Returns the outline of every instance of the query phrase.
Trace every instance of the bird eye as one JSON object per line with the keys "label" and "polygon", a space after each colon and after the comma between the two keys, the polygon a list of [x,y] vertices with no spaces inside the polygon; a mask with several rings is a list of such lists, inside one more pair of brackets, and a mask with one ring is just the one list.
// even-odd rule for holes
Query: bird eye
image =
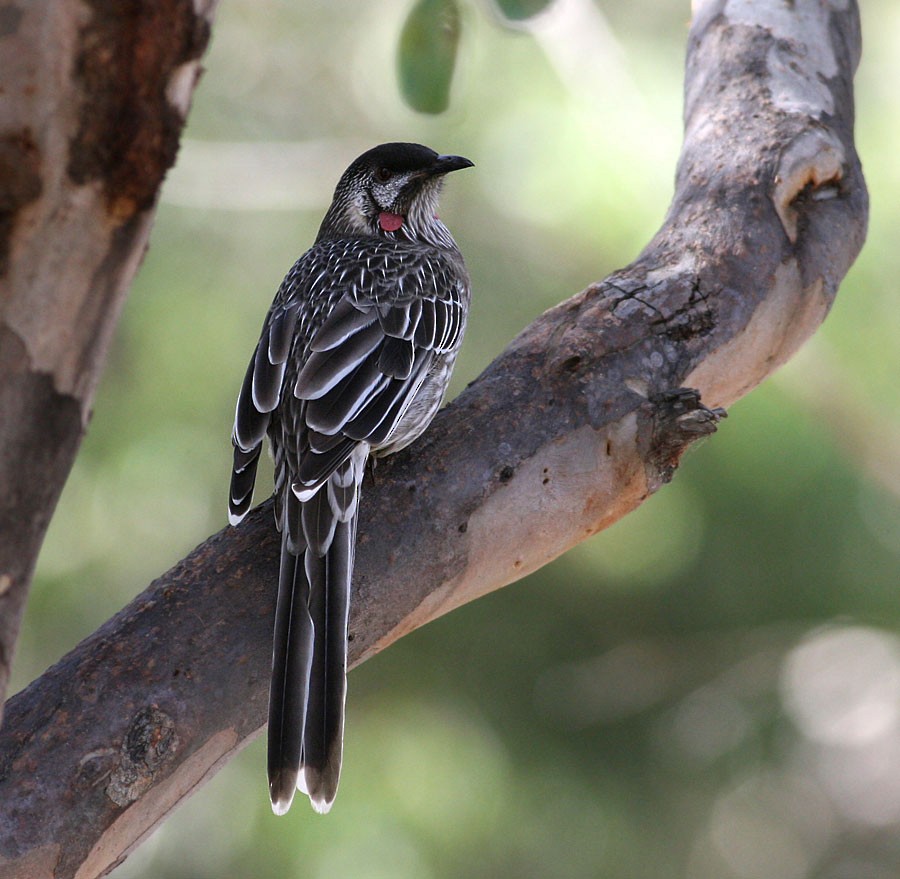
{"label": "bird eye", "polygon": [[386,183],[393,175],[389,168],[381,167],[376,170],[375,176],[377,181],[382,183]]}

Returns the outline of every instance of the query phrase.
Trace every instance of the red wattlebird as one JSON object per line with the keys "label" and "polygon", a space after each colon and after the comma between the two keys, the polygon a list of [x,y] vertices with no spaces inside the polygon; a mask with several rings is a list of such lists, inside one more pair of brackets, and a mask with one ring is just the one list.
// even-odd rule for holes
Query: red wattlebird
{"label": "red wattlebird", "polygon": [[473,165],[467,158],[441,154],[417,144],[391,143],[373,148],[354,161],[340,179],[313,246],[291,268],[273,300],[239,394],[233,433],[234,459],[229,507],[231,524],[239,524],[250,508],[258,460],[267,434],[275,460],[275,515],[282,538],[268,720],[268,770],[271,801],[276,814],[287,812],[297,787],[307,793],[316,811],[328,812],[337,792],[342,757],[347,655],[347,626],[360,488],[368,456],[384,456],[407,446],[425,430],[441,404],[463,336],[471,296],[464,258],[435,212],[444,174]]}

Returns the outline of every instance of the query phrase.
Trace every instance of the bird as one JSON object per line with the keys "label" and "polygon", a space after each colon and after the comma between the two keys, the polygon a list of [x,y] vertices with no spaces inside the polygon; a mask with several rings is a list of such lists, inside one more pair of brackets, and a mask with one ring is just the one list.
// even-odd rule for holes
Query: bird
{"label": "bird", "polygon": [[307,794],[316,812],[329,812],[336,796],[342,763],[347,661],[347,629],[361,487],[367,462],[404,449],[426,429],[441,405],[463,339],[471,297],[469,276],[459,248],[436,212],[445,174],[474,165],[467,157],[440,154],[422,144],[394,142],[377,145],[354,160],[340,178],[314,242],[287,273],[266,316],[238,396],[232,435],[233,455],[228,521],[239,525],[251,507],[258,462],[267,435],[274,463],[274,511],[281,542],[268,713],[268,784],[273,812],[286,814],[298,789]]}

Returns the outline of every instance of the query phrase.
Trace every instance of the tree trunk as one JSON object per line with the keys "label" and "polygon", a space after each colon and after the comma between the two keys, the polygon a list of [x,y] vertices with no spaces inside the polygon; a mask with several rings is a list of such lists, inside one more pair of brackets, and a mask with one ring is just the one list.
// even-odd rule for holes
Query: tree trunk
{"label": "tree trunk", "polygon": [[31,0],[23,5],[7,4],[0,12],[0,80],[3,84],[3,114],[0,130],[0,487],[0,702],[5,696],[21,617],[41,542],[85,431],[94,393],[120,309],[147,244],[159,187],[174,159],[210,30],[211,2],[201,15],[187,0],[164,0],[151,4],[75,3],[70,0]]}
{"label": "tree trunk", "polygon": [[[853,141],[852,76],[860,56],[859,22],[853,2],[696,2],[686,65],[685,141],[677,172],[675,197],[662,228],[634,263],[541,316],[445,411],[419,443],[379,465],[376,482],[365,485],[350,627],[352,662],[359,663],[420,624],[534,570],[630,511],[669,479],[690,441],[712,431],[723,407],[745,394],[786,360],[820,324],[864,239],[868,199]],[[212,537],[12,701],[0,740],[0,877],[94,877],[110,869],[177,805],[260,730],[265,718],[278,549],[270,506],[267,502],[238,527]]]}

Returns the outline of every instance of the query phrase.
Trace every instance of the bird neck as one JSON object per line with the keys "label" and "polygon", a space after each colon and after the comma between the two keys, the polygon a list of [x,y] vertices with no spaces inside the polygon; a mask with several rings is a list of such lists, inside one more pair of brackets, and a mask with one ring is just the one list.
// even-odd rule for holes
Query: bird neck
{"label": "bird neck", "polygon": [[336,201],[331,205],[322,222],[316,240],[321,241],[334,238],[347,238],[370,237],[428,245],[442,249],[454,251],[458,249],[448,229],[436,215],[432,204],[414,204],[407,214],[381,212],[372,219],[362,217],[354,207]]}
{"label": "bird neck", "polygon": [[457,250],[457,246],[451,235],[449,230],[437,216],[433,215],[425,222],[417,222],[415,217],[411,214],[404,218],[403,224],[395,231],[384,233],[387,237],[396,240],[407,240],[414,243],[420,243],[446,250]]}

